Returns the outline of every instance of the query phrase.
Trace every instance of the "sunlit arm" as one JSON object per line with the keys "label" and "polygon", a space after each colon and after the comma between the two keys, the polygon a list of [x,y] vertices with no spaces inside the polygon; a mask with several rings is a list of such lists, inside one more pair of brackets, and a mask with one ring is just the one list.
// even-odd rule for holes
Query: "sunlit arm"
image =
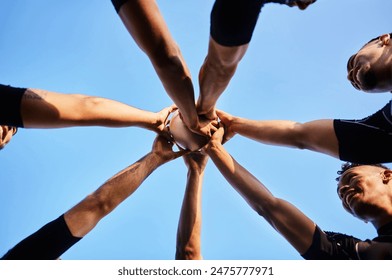
{"label": "sunlit arm", "polygon": [[312,221],[293,205],[284,200],[274,197],[266,187],[244,168],[232,158],[220,143],[216,141],[211,141],[206,151],[222,174],[232,186],[247,202],[259,215],[265,218],[268,223],[277,231],[284,236],[293,247],[301,254],[305,253],[310,246],[312,242],[313,235],[315,230],[315,225]]}

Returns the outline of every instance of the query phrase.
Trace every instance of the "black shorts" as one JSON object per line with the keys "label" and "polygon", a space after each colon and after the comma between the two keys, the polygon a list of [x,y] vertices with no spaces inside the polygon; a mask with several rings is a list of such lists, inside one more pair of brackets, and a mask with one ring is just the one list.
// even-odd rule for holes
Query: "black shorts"
{"label": "black shorts", "polygon": [[82,238],[73,237],[64,219],[64,215],[61,215],[59,218],[47,224],[37,231],[20,242],[5,254],[1,259],[4,260],[54,260],[60,258],[60,256]]}
{"label": "black shorts", "polygon": [[390,147],[392,140],[391,101],[386,106],[374,114],[361,120],[334,120],[334,128],[339,144],[339,156],[341,160],[347,161],[355,163],[368,164],[383,163],[392,162],[392,150]]}
{"label": "black shorts", "polygon": [[216,0],[211,11],[211,19],[210,33],[212,38],[221,45],[226,46],[238,46],[246,44],[250,42],[253,32],[257,22],[260,11],[265,1],[257,0]]}
{"label": "black shorts", "polygon": [[250,42],[261,10],[264,4],[268,3],[272,3],[290,5],[297,0],[216,0],[211,11],[211,16],[210,35],[215,41],[221,45],[230,47],[244,45]]}
{"label": "black shorts", "polygon": [[8,86],[2,85],[0,83],[0,125],[6,125],[16,127],[23,127],[23,122],[21,114],[21,104],[22,98],[27,88],[16,88]]}

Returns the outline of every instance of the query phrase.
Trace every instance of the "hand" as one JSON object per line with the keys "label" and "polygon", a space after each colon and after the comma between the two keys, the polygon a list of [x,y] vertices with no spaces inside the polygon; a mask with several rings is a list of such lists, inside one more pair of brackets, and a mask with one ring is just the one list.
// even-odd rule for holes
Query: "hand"
{"label": "hand", "polygon": [[292,7],[297,6],[300,10],[304,10],[310,5],[316,2],[316,0],[305,0],[307,1],[302,0],[298,0],[288,6]]}
{"label": "hand", "polygon": [[225,112],[220,110],[216,110],[216,112],[221,122],[225,127],[225,134],[223,138],[223,143],[225,143],[232,138],[235,134],[235,132],[231,129],[233,123],[234,117],[231,115]]}
{"label": "hand", "polygon": [[208,119],[203,116],[199,115],[198,118],[198,122],[194,125],[191,127],[187,125],[180,111],[180,115],[179,113],[181,119],[188,128],[193,132],[200,135],[210,138],[218,128],[219,124],[217,120],[212,120]]}
{"label": "hand", "polygon": [[203,171],[206,165],[208,160],[208,156],[198,151],[196,152],[192,152],[187,154],[183,156],[184,161],[186,165],[189,170],[197,170],[201,172]]}
{"label": "hand", "polygon": [[213,135],[210,140],[201,150],[204,154],[208,154],[208,152],[211,148],[216,147],[218,147],[222,145],[223,140],[225,132],[224,126],[223,125],[219,127],[219,128]]}
{"label": "hand", "polygon": [[152,153],[153,153],[159,157],[159,159],[163,161],[163,163],[170,161],[179,157],[187,153],[189,153],[189,151],[182,149],[181,148],[178,152],[173,151],[173,142],[168,140],[168,139],[161,135],[158,135],[155,139],[152,148]]}
{"label": "hand", "polygon": [[177,106],[176,105],[172,105],[172,106],[167,107],[156,113],[156,123],[155,123],[153,128],[155,132],[162,135],[166,138],[170,140],[171,139],[171,135],[170,134],[167,126],[169,122],[169,118],[170,114],[177,110]]}

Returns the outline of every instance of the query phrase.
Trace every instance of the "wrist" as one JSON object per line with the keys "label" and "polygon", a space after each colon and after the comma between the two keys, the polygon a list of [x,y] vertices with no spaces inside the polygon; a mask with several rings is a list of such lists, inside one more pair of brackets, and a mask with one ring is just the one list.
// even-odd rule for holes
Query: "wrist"
{"label": "wrist", "polygon": [[217,152],[223,147],[221,142],[220,142],[216,140],[211,140],[207,145],[205,149],[206,153],[209,155]]}

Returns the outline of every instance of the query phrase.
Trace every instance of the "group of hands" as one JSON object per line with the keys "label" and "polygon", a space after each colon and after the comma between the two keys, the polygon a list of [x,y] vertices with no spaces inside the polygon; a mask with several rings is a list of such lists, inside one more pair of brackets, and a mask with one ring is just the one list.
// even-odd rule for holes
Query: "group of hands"
{"label": "group of hands", "polygon": [[[157,113],[157,121],[153,130],[158,134],[154,141],[151,152],[157,156],[161,160],[162,164],[175,159],[183,155],[185,163],[189,169],[193,169],[197,168],[202,169],[205,167],[208,157],[208,151],[212,148],[223,144],[233,137],[235,133],[230,128],[233,118],[233,116],[221,110],[215,110],[216,119],[209,120],[209,122],[205,122],[202,131],[196,131],[191,129],[192,131],[209,139],[206,145],[202,147],[197,151],[193,151],[187,150],[176,144],[175,140],[169,130],[170,118],[173,113],[179,109],[174,105],[173,105],[163,109]],[[178,150],[173,150],[174,146],[176,146]]]}

